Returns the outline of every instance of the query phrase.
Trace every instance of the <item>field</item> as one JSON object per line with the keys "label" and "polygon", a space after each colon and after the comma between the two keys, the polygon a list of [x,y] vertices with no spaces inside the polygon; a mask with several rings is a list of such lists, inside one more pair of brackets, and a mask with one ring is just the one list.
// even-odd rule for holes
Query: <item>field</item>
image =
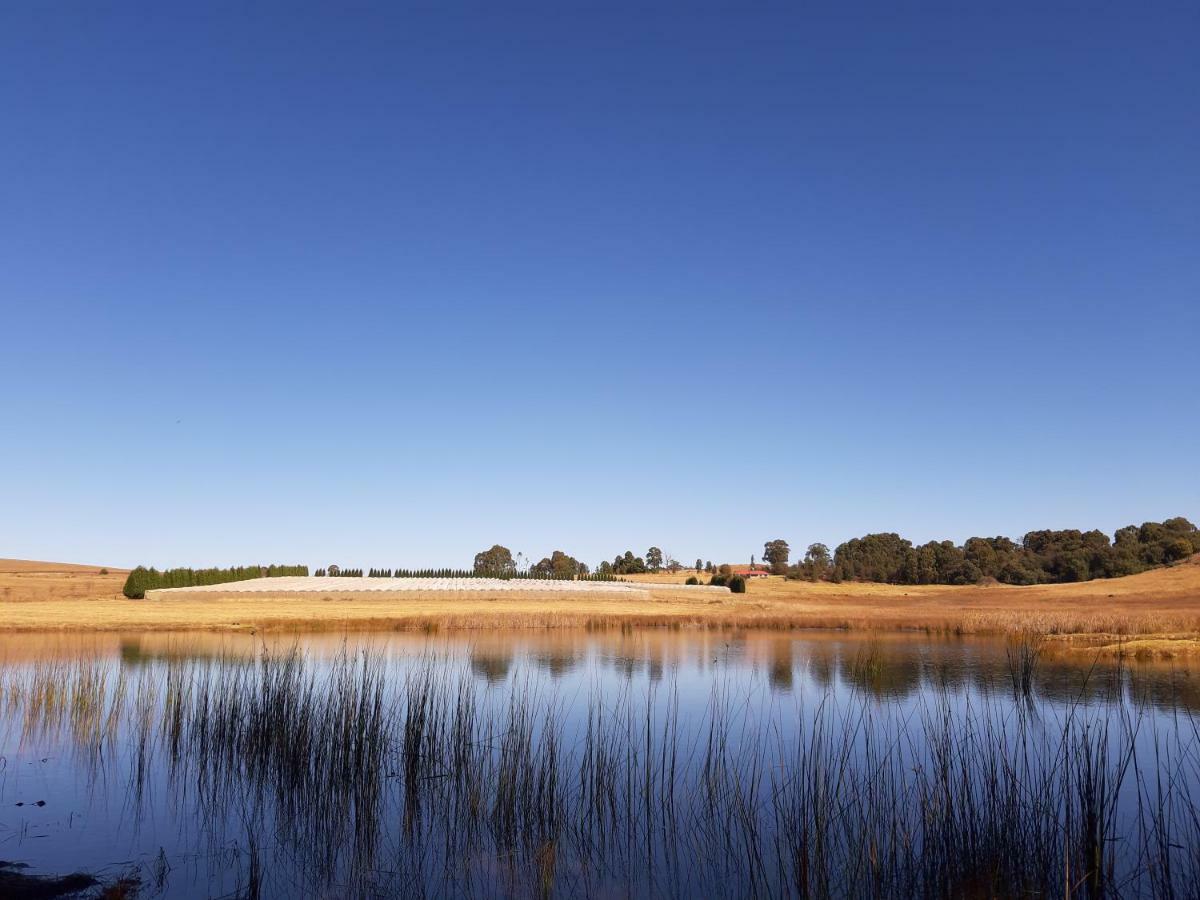
{"label": "field", "polygon": [[543,596],[489,594],[451,599],[339,594],[335,591],[301,598],[249,593],[211,599],[195,595],[180,600],[128,601],[119,593],[126,573],[113,569],[101,576],[96,568],[0,560],[0,630],[339,630],[525,627],[608,627],[624,625],[683,625],[705,627],[916,629],[978,633],[1031,629],[1058,636],[1087,637],[1090,644],[1166,653],[1188,652],[1200,643],[1200,559],[1124,578],[1065,585],[1018,587],[1002,585],[957,587],[789,582],[779,578],[750,581],[746,595],[688,594],[676,589],[690,573],[637,577],[660,586],[631,599],[611,595]]}
{"label": "field", "polygon": [[121,589],[128,571],[109,567],[106,574],[100,574],[102,566],[94,566],[12,559],[0,559],[0,603],[56,602],[105,599],[112,600],[121,596]]}

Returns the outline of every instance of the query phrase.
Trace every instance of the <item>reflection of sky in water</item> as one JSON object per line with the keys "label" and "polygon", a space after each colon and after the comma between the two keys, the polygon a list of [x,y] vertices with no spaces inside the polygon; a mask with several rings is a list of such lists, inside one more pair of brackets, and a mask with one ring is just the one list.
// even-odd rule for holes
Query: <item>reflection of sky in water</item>
{"label": "reflection of sky in water", "polygon": [[[555,707],[562,717],[566,748],[579,745],[591,700],[651,707],[654,729],[661,729],[663,711],[673,702],[694,749],[715,696],[727,703],[730,744],[736,747],[766,743],[784,755],[822,703],[847,712],[866,706],[901,724],[937,714],[948,697],[951,715],[983,710],[1006,728],[1027,710],[1014,697],[1005,643],[988,639],[670,630],[516,632],[452,635],[311,636],[299,639],[298,645],[318,670],[345,648],[368,647],[386,660],[388,683],[397,684],[433,659],[474,686],[485,704],[505,705],[518,691]],[[116,876],[131,864],[140,866],[144,878],[157,872],[160,850],[170,867],[168,896],[193,897],[232,895],[241,888],[247,870],[245,809],[218,809],[203,828],[191,815],[192,786],[169,782],[160,747],[149,748],[150,775],[139,798],[128,791],[140,757],[130,735],[119,735],[110,757],[81,758],[67,728],[38,731],[0,704],[0,859],[27,861],[35,871],[64,872],[81,869]],[[27,671],[41,660],[100,659],[112,678],[126,677],[132,704],[140,678],[159,688],[168,664],[174,660],[252,667],[264,649],[279,653],[298,643],[293,639],[240,635],[148,635],[120,636],[6,636],[0,639],[0,657],[7,673]],[[1047,656],[1037,670],[1034,726],[1050,742],[1060,733],[1071,703],[1124,711],[1143,701],[1160,710],[1154,721],[1200,707],[1200,694],[1190,670],[1161,665],[1126,668],[1088,658]],[[289,877],[287,864],[275,860],[269,889],[273,896],[303,896],[304,879]],[[1138,753],[1152,754],[1156,727],[1144,727],[1137,735]]]}

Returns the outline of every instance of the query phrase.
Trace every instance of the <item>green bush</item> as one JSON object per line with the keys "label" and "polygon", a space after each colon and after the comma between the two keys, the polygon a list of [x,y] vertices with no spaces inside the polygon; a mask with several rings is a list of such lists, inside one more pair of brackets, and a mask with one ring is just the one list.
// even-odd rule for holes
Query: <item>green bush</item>
{"label": "green bush", "polygon": [[686,579],[685,584],[688,585],[699,585],[700,583],[699,579],[695,576],[691,576]]}
{"label": "green bush", "polygon": [[728,582],[728,586],[731,593],[746,593],[746,581],[741,575],[733,575]]}

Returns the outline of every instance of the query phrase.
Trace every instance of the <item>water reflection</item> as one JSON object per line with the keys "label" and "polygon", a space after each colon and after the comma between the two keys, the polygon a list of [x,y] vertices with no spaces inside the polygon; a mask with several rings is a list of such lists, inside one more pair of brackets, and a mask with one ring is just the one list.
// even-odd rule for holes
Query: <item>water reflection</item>
{"label": "water reflection", "polygon": [[[527,663],[556,681],[607,669],[628,683],[642,678],[659,683],[666,673],[678,672],[690,678],[710,678],[724,671],[763,671],[771,688],[782,694],[847,685],[877,699],[905,699],[928,689],[1004,691],[1012,689],[1011,664],[1003,641],[991,638],[807,632],[685,631],[663,629],[639,631],[548,631],[450,635],[390,634],[348,639],[394,657],[416,657],[429,652],[464,656],[477,676],[489,684],[503,684],[517,666]],[[295,636],[212,633],[27,634],[0,636],[0,665],[11,666],[55,660],[109,659],[130,670],[175,661],[254,662],[264,652],[278,653],[299,645],[313,659],[333,659],[347,646],[347,636],[334,634]],[[1165,661],[1100,659],[1084,650],[1058,651],[1052,646],[1043,654],[1033,678],[1038,696],[1057,703],[1110,703],[1136,689],[1138,696],[1155,705],[1200,710],[1200,687],[1186,660]]]}
{"label": "water reflection", "polygon": [[794,667],[794,643],[791,639],[781,638],[771,642],[769,653],[768,675],[771,686],[774,690],[788,693],[793,689]]}
{"label": "water reflection", "polygon": [[470,663],[472,671],[490,684],[500,684],[506,680],[513,664],[513,657],[511,653],[506,653],[494,650],[477,650],[470,654]]}
{"label": "water reflection", "polygon": [[[764,632],[594,631],[373,637],[221,635],[25,636],[0,641],[5,663],[0,672],[0,827],[18,856],[49,872],[99,868],[130,849],[136,866],[175,871],[167,896],[633,896],[713,896],[816,894],[910,896],[1007,883],[1032,896],[1054,888],[1046,873],[1071,868],[1097,880],[1117,873],[1146,892],[1194,883],[1197,749],[1183,717],[1200,701],[1190,670],[1051,654],[1040,658],[1031,681],[1037,707],[1014,699],[1011,645],[982,639]],[[1153,768],[1126,780],[1122,758],[1170,758],[1179,791],[1151,806],[1142,786],[1156,784]],[[1173,837],[1156,858],[1112,856],[1169,826]],[[1071,822],[1086,821],[1089,804],[1116,811],[1083,835]],[[864,845],[880,865],[862,868]]]}

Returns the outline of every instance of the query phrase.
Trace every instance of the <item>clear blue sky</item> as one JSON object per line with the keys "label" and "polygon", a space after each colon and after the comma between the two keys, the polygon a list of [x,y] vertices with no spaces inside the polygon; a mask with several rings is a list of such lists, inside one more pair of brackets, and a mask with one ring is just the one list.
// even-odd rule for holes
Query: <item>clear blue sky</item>
{"label": "clear blue sky", "polygon": [[496,540],[537,559],[559,547],[589,562],[655,544],[683,559],[742,560],[777,536],[797,547],[887,529],[921,540],[1054,527],[1115,527],[1180,514],[1200,519],[1200,81],[1200,13],[1196,4],[977,4],[676,7],[602,4],[273,7],[8,3],[0,13],[1,556],[158,565],[270,561],[459,565]]}

